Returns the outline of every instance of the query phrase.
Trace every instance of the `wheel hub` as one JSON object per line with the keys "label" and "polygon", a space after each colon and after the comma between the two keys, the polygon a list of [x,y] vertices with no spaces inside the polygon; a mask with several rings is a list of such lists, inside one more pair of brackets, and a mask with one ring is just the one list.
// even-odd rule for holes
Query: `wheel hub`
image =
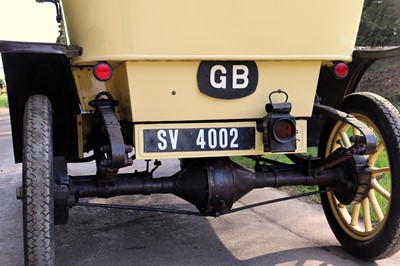
{"label": "wheel hub", "polygon": [[367,196],[369,192],[371,185],[371,170],[367,162],[366,156],[356,155],[342,163],[340,167],[345,172],[346,180],[345,182],[341,183],[335,188],[334,193],[339,202],[345,205],[354,204],[362,202]]}

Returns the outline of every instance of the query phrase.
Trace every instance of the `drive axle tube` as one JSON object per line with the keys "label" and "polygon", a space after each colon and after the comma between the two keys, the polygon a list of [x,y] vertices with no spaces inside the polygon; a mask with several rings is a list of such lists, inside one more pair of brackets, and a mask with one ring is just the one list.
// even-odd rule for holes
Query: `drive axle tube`
{"label": "drive axle tube", "polygon": [[273,187],[296,185],[323,185],[327,186],[344,179],[344,174],[340,167],[333,169],[326,169],[318,174],[310,175],[306,175],[302,171],[294,169],[290,170],[280,170],[265,172],[254,172],[244,168],[229,160],[229,158],[215,158],[203,160],[195,160],[183,169],[170,177],[154,178],[147,173],[119,174],[114,183],[108,186],[104,186],[98,183],[95,175],[91,176],[81,176],[71,177],[69,186],[70,194],[75,199],[86,197],[111,197],[121,195],[141,194],[146,195],[157,193],[168,193],[173,194],[191,203],[197,207],[202,214],[215,216],[221,214],[231,209],[234,203],[249,192],[256,188]]}

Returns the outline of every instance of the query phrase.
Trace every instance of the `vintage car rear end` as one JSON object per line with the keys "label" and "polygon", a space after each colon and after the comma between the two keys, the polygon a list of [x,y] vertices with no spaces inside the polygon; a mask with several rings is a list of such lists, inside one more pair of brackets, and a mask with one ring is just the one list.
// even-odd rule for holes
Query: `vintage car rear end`
{"label": "vintage car rear end", "polygon": [[[41,44],[0,42],[9,92],[15,156],[16,162],[23,162],[23,185],[17,192],[24,205],[25,258],[27,264],[54,260],[52,225],[67,223],[69,208],[78,205],[91,206],[78,200],[85,197],[108,197],[132,194],[172,193],[195,205],[202,215],[218,216],[229,213],[235,201],[255,188],[295,185],[319,185],[324,209],[331,227],[344,247],[355,255],[367,260],[383,258],[397,252],[400,216],[399,183],[400,167],[396,162],[400,152],[400,119],[397,111],[383,98],[370,94],[355,94],[344,97],[353,92],[364,71],[379,57],[399,55],[399,49],[354,49],[363,4],[362,0],[319,1],[315,0],[289,1],[255,0],[251,1],[221,0],[186,1],[178,0],[65,0],[36,2],[54,2],[61,31],[57,44]],[[161,164],[158,159],[180,158],[182,170],[169,177],[153,178],[153,173]],[[68,176],[67,163],[96,161],[96,175]],[[118,174],[119,169],[132,165],[133,160],[154,160],[154,168],[143,171],[132,170],[130,174]],[[230,160],[229,156],[247,156],[255,161],[254,171],[241,167]],[[293,164],[278,162],[264,156],[276,153],[286,154]],[[303,156],[310,144],[319,147],[319,156]],[[388,158],[385,166],[376,165],[377,157]],[[38,170],[35,165],[43,162],[47,167]],[[42,206],[46,211],[33,215]],[[386,201],[381,207],[376,198]],[[380,184],[383,179],[388,180],[388,185]]]}
{"label": "vintage car rear end", "polygon": [[[256,130],[256,121],[267,115],[265,107],[270,101],[277,103],[289,101],[292,108],[290,114],[296,118],[297,140],[294,144],[297,152],[306,152],[306,119],[311,116],[321,65],[339,61],[350,61],[353,50],[362,8],[362,1],[342,1],[317,3],[313,1],[304,1],[293,3],[289,1],[253,1],[249,3],[238,1],[145,1],[62,1],[70,42],[83,48],[82,55],[72,59],[73,71],[83,110],[88,112],[95,109],[88,104],[100,91],[108,91],[120,104],[117,113],[119,119],[134,123],[135,149],[136,159],[149,159],[244,155],[261,155],[268,151],[264,149],[262,132]],[[93,75],[93,66],[100,62],[108,62],[113,69],[114,76],[105,82],[96,80]],[[233,128],[244,128],[239,134],[234,133]],[[278,89],[287,94],[271,95]],[[251,141],[240,134],[252,134]],[[80,137],[85,142],[85,130]],[[184,134],[192,136],[189,140]]]}

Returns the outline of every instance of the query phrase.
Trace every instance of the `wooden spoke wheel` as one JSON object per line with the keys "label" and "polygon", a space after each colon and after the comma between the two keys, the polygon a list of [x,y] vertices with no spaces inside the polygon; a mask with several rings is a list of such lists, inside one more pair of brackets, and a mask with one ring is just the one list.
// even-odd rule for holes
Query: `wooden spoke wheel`
{"label": "wooden spoke wheel", "polygon": [[[352,254],[360,258],[367,260],[381,259],[390,256],[399,250],[400,246],[400,119],[398,111],[385,99],[372,93],[358,93],[347,96],[336,108],[351,114],[364,123],[375,133],[377,140],[377,152],[364,158],[369,165],[370,177],[370,188],[365,197],[360,203],[354,202],[346,205],[339,201],[334,192],[329,192],[320,196],[323,208],[328,221],[335,235],[344,248]],[[320,144],[320,156],[327,156],[340,147],[348,147],[352,145],[350,140],[352,136],[361,134],[358,130],[348,124],[328,120]]]}

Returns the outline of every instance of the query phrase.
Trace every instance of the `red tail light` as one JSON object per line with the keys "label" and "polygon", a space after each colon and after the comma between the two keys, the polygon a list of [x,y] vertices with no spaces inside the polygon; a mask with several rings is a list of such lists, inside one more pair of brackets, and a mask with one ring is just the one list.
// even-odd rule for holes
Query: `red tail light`
{"label": "red tail light", "polygon": [[112,76],[113,72],[112,68],[110,64],[106,62],[98,62],[93,68],[93,74],[97,80],[105,82],[103,81],[105,81],[109,80]]}
{"label": "red tail light", "polygon": [[286,119],[285,118],[278,120],[273,126],[273,135],[276,140],[281,143],[286,143],[292,141],[295,136],[296,131],[295,126],[295,125],[291,119]]}
{"label": "red tail light", "polygon": [[348,74],[349,72],[349,68],[347,64],[343,62],[339,62],[334,65],[334,73],[336,77],[341,79],[345,78]]}

